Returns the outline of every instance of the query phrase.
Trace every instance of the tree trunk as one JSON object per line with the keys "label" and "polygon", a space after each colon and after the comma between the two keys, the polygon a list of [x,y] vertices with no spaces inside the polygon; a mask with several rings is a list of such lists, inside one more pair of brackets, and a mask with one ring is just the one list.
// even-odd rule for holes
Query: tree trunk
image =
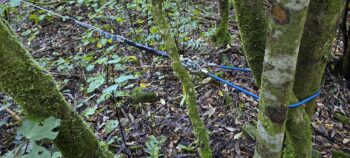
{"label": "tree trunk", "polygon": [[[296,81],[293,89],[296,95],[299,99],[306,98],[310,96],[319,90],[322,78],[327,62],[331,56],[331,47],[335,37],[337,27],[337,23],[342,12],[343,0],[314,0],[310,2],[310,7],[306,21],[298,58],[297,70],[296,75]],[[312,116],[316,105],[316,101],[315,100],[306,104],[306,110],[309,116]]]}
{"label": "tree trunk", "polygon": [[54,141],[56,146],[60,149],[64,157],[71,158],[113,157],[112,153],[108,151],[107,146],[102,143],[99,143],[88,127],[78,115],[72,112],[68,103],[64,99],[52,77],[48,72],[40,67],[33,59],[29,53],[19,41],[19,40],[8,24],[0,17],[0,90],[13,97],[14,100],[25,110],[26,114],[30,116],[46,118],[52,116],[61,119],[61,124],[58,129],[59,133],[58,137]]}
{"label": "tree trunk", "polygon": [[[319,90],[326,64],[330,56],[331,51],[330,50],[335,36],[337,23],[342,10],[343,0],[315,0],[310,2],[310,6],[307,17],[299,51],[297,67],[293,90],[298,99],[304,99],[312,95]],[[300,108],[289,110],[288,114],[287,129],[287,135],[289,138],[291,146],[295,154],[289,156],[291,157],[296,157],[300,158],[311,157],[312,147],[312,142],[310,122],[316,106],[316,100],[307,103],[305,108],[308,118],[302,115]]]}
{"label": "tree trunk", "polygon": [[[315,68],[317,73],[310,73],[314,68],[308,68],[309,71],[304,71],[304,66],[300,66],[306,63],[309,65],[323,65],[321,64],[312,64],[314,63],[327,62],[322,58],[315,58],[315,56],[326,57],[330,50],[330,44],[335,34],[335,25],[334,21],[338,17],[341,10],[339,5],[340,1],[329,1],[325,2],[318,0],[312,2],[307,18],[305,32],[302,38],[302,40],[298,62],[296,76],[294,83],[294,92],[298,94],[303,91],[303,87],[313,87],[314,91],[309,91],[309,95],[297,96],[301,99],[304,99],[315,93],[318,89],[320,85],[316,83],[303,79],[306,78],[312,78],[321,80],[324,70],[324,66],[320,72],[319,67]],[[260,77],[263,58],[261,56],[256,58],[256,60],[251,60],[257,51],[247,51],[246,47],[254,48],[263,47],[260,49],[264,51],[265,45],[255,39],[261,39],[265,38],[264,33],[252,35],[257,29],[251,26],[260,26],[261,32],[265,31],[264,26],[265,20],[258,20],[264,18],[265,14],[256,14],[255,12],[263,13],[264,7],[262,2],[257,0],[250,0],[246,1],[240,0],[235,0],[236,19],[240,28],[242,42],[246,57],[256,79]],[[310,118],[306,117],[304,109],[300,108],[289,109],[287,123],[287,144],[286,155],[295,155],[291,157],[310,157],[312,145],[311,135]],[[290,103],[297,103],[298,99],[293,95]],[[307,105],[307,109],[316,105],[314,101],[314,104],[310,103]],[[270,6],[265,4],[266,8],[270,8]],[[322,40],[317,40],[320,36]],[[259,54],[264,54],[261,50]],[[311,41],[307,39],[311,37]],[[306,62],[299,62],[302,60]],[[338,14],[334,11],[338,11]],[[332,21],[329,24],[328,21]]]}
{"label": "tree trunk", "polygon": [[229,30],[229,11],[230,7],[229,4],[229,0],[219,0],[220,13],[220,17],[221,17],[219,26],[213,36],[213,41],[218,44],[224,44],[222,45],[230,44],[231,40],[231,36]]}
{"label": "tree trunk", "polygon": [[209,140],[209,136],[203,122],[200,117],[197,106],[196,99],[196,94],[194,86],[192,82],[192,77],[185,68],[181,65],[179,53],[174,40],[171,34],[170,27],[164,16],[164,11],[163,13],[162,6],[163,0],[152,0],[152,4],[153,6],[152,10],[153,18],[161,33],[161,38],[165,41],[166,45],[166,49],[169,54],[170,58],[172,62],[172,67],[176,76],[181,80],[182,85],[189,117],[193,127],[194,134],[198,142],[198,146],[201,157],[206,158],[212,158],[212,153],[210,147]]}
{"label": "tree trunk", "polygon": [[[349,81],[350,79],[350,51],[349,47],[350,49],[350,44],[349,39],[350,41],[350,36],[347,32],[346,38],[348,38],[343,40],[344,42],[344,48],[343,55],[341,61],[341,73],[346,80]],[[350,28],[348,29],[345,30],[350,30]],[[346,41],[348,42],[345,42]]]}
{"label": "tree trunk", "polygon": [[246,58],[248,62],[249,67],[252,69],[253,75],[257,84],[260,85],[261,79],[263,59],[265,51],[266,37],[267,24],[266,17],[266,12],[264,9],[263,0],[234,0],[234,10],[240,33],[241,41]]}
{"label": "tree trunk", "polygon": [[309,2],[309,0],[302,0],[298,2],[291,0],[279,1],[281,0],[272,0],[271,5],[270,14],[268,20],[267,40],[264,59],[261,85],[260,110],[258,117],[257,130],[258,128],[257,142],[254,157],[278,158],[281,157],[285,129],[285,125],[287,117],[288,107],[291,98],[295,72],[301,38]]}
{"label": "tree trunk", "polygon": [[349,39],[350,41],[350,36],[349,34],[350,28],[347,27],[347,21],[349,8],[350,0],[346,0],[345,3],[344,7],[344,11],[342,20],[341,29],[343,37],[343,55],[341,63],[341,72],[346,79],[349,80],[350,80],[350,44]]}
{"label": "tree trunk", "polygon": [[[267,24],[266,18],[269,5],[259,0],[235,0],[234,3],[236,19],[239,27],[241,39],[241,43],[243,47],[248,64],[251,67],[253,75],[257,83],[260,87],[261,80],[261,76],[263,64],[263,59],[265,51]],[[305,147],[304,149],[306,153],[310,153],[312,145],[311,134],[311,129],[309,125],[309,119],[306,115],[304,110],[300,108],[295,108],[289,110],[288,114],[287,125],[296,131],[296,127],[306,127],[300,132],[293,132],[293,134],[287,134],[290,132],[287,131],[285,140],[287,148],[282,150],[286,151],[284,152],[284,156],[289,155],[295,155],[292,143],[297,142],[299,146]],[[295,95],[291,95],[290,103],[295,103],[299,102]],[[297,141],[301,139],[303,141]],[[295,136],[297,137],[290,137]]]}

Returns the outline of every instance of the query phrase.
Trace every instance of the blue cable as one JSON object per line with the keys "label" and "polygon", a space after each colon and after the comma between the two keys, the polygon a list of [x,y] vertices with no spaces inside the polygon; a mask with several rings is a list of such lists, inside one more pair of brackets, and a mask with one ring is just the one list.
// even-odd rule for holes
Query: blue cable
{"label": "blue cable", "polygon": [[305,104],[309,102],[319,96],[320,96],[321,93],[319,89],[316,93],[308,98],[305,99],[297,103],[289,105],[288,108],[295,108]]}
{"label": "blue cable", "polygon": [[224,69],[234,70],[246,72],[251,72],[251,69],[249,68],[243,68],[230,66],[220,65],[208,65],[208,66],[221,68]]}
{"label": "blue cable", "polygon": [[[232,87],[248,95],[249,96],[253,97],[256,101],[259,101],[260,97],[255,94],[232,83],[217,76],[213,74],[209,73],[208,74],[209,76],[215,79]],[[315,94],[297,103],[289,105],[288,108],[295,108],[303,105],[309,102],[319,96],[320,96],[321,93],[319,89]]]}
{"label": "blue cable", "polygon": [[236,70],[241,71],[245,71],[249,72],[252,70],[249,68],[241,68],[237,67],[227,66],[222,65],[217,67],[224,69]]}
{"label": "blue cable", "polygon": [[209,73],[208,74],[209,76],[215,79],[228,85],[236,89],[237,89],[242,92],[252,97],[256,100],[259,100],[259,96],[257,96],[257,95],[242,88],[232,83],[217,76],[213,74]]}

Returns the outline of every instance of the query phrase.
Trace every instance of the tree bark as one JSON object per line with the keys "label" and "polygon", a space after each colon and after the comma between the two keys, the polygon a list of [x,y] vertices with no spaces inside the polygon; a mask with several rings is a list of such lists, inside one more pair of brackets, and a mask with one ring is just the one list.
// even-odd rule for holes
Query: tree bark
{"label": "tree bark", "polygon": [[0,90],[13,97],[13,98],[25,111],[27,115],[37,117],[46,118],[52,116],[61,119],[61,124],[58,129],[59,133],[57,138],[54,140],[55,144],[60,150],[65,158],[85,158],[104,157],[109,158],[113,157],[113,153],[109,152],[106,145],[98,142],[94,135],[81,118],[76,114],[72,112],[68,103],[64,99],[52,77],[47,71],[40,67],[33,59],[29,53],[19,41],[19,40],[6,21],[0,18]]}
{"label": "tree bark", "polygon": [[[296,95],[299,99],[306,98],[310,96],[319,90],[322,79],[326,65],[329,60],[331,56],[331,47],[334,40],[336,34],[337,24],[342,11],[343,0],[314,0],[310,2],[310,7],[306,21],[299,54],[296,75],[296,81],[293,89]],[[312,116],[316,105],[316,101],[314,100],[306,105],[306,110],[309,116]]]}
{"label": "tree bark", "polygon": [[[341,1],[325,1],[317,0],[311,2],[311,7],[308,14],[305,26],[305,30],[302,39],[295,80],[293,89],[294,93],[298,94],[303,91],[305,86],[313,89],[314,90],[307,95],[298,95],[298,98],[302,100],[310,96],[316,92],[320,85],[313,82],[317,79],[321,80],[324,68],[315,65],[325,65],[325,63],[321,64],[319,63],[327,61],[325,59],[330,50],[330,44],[335,35],[335,22],[341,11],[340,6]],[[264,33],[252,35],[256,29],[254,26],[260,26],[261,32],[266,30],[265,20],[258,20],[264,18],[265,14],[256,14],[256,12],[264,13],[263,9],[269,9],[271,6],[265,4],[257,0],[250,0],[246,1],[240,0],[235,0],[236,19],[240,28],[242,42],[246,57],[252,68],[253,74],[256,79],[260,77],[263,57],[257,57],[255,61],[250,59],[255,55],[256,52],[265,53],[262,51],[247,51],[246,47],[257,48],[260,46],[263,51],[266,45],[255,39],[261,39],[265,38]],[[312,144],[311,135],[310,118],[306,116],[304,108],[289,109],[287,123],[287,133],[286,144],[285,155],[295,155],[291,157],[307,157],[311,156]],[[306,63],[309,65],[314,65],[313,68],[307,68],[309,70],[305,72],[305,66],[300,66]],[[307,109],[313,109],[317,103],[314,102],[307,105]],[[297,103],[298,99],[293,95],[290,103]],[[309,83],[305,78],[312,78]],[[314,69],[318,70],[314,74],[312,71]],[[325,58],[315,58],[316,56],[321,57]],[[308,111],[309,115],[313,112]],[[321,40],[317,39],[321,36]],[[311,41],[307,39],[311,37]]]}
{"label": "tree bark", "polygon": [[349,80],[350,80],[350,44],[349,39],[350,41],[350,36],[349,34],[350,28],[347,27],[347,21],[349,8],[350,0],[345,0],[344,11],[342,20],[341,29],[343,37],[343,55],[341,63],[341,72],[346,79]]}
{"label": "tree bark", "polygon": [[271,0],[271,6],[270,13],[268,17],[268,26],[265,52],[261,85],[260,101],[257,128],[258,132],[257,141],[254,157],[279,158],[282,154],[282,149],[286,122],[288,111],[288,106],[291,98],[294,79],[300,43],[305,20],[309,3],[309,0],[302,0],[298,2],[291,0],[279,1],[281,0]]}
{"label": "tree bark", "polygon": [[210,148],[209,137],[208,131],[206,129],[203,122],[200,117],[199,112],[196,101],[196,94],[194,86],[191,75],[188,72],[182,65],[180,60],[180,56],[174,40],[171,35],[170,27],[164,16],[164,11],[163,13],[162,6],[163,0],[152,0],[152,4],[153,6],[152,10],[153,18],[160,31],[162,39],[166,42],[166,49],[172,62],[172,67],[176,76],[181,80],[182,85],[189,117],[193,127],[194,134],[198,142],[198,147],[201,157],[206,158],[212,158],[212,152]]}
{"label": "tree bark", "polygon": [[[297,97],[297,98],[302,99],[309,97],[319,90],[321,83],[322,77],[324,73],[325,67],[330,56],[331,51],[330,51],[336,32],[336,28],[338,20],[342,11],[343,0],[315,0],[310,2],[310,5],[301,42],[298,58],[297,68],[295,78],[293,90]],[[316,106],[316,100],[312,100],[305,105],[306,106],[305,110],[308,116],[306,117],[302,115],[300,108],[289,110],[288,114],[287,129],[287,135],[289,139],[293,154],[289,154],[289,157],[303,158],[312,156],[312,142],[310,122]],[[290,151],[285,153],[291,153]]]}
{"label": "tree bark", "polygon": [[[253,75],[259,87],[260,83],[263,64],[263,59],[265,51],[266,38],[267,24],[266,17],[267,10],[271,7],[262,1],[258,0],[235,0],[234,3],[235,10],[236,20],[240,29],[241,41],[245,54],[247,60],[252,70]],[[300,155],[307,155],[311,154],[312,145],[310,121],[305,112],[302,108],[289,109],[287,123],[286,139],[284,140],[287,148],[283,149],[284,153],[284,156],[290,155],[290,156],[294,155],[295,151],[299,151]],[[291,99],[290,103],[295,103],[299,102],[295,95],[291,95]],[[292,149],[295,147],[299,147],[299,146],[303,147],[303,151],[299,150],[300,148],[296,149]],[[294,132],[291,132],[289,135],[288,129],[293,129]]]}
{"label": "tree bark", "polygon": [[261,0],[234,0],[234,8],[236,19],[240,33],[241,41],[243,48],[248,64],[251,69],[257,85],[260,85],[261,81],[262,67],[265,50],[266,40],[266,33],[267,27],[266,12],[264,8],[263,1]]}
{"label": "tree bark", "polygon": [[220,13],[220,17],[221,17],[219,26],[213,36],[213,41],[218,44],[224,44],[222,45],[230,44],[231,40],[231,36],[229,30],[229,12],[230,8],[229,4],[229,0],[219,0]]}

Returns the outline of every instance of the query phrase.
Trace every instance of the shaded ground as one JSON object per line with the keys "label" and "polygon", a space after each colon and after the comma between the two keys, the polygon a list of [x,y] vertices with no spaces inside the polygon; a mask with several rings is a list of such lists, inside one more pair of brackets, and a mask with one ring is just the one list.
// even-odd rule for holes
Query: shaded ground
{"label": "shaded ground", "polygon": [[[162,146],[163,157],[198,157],[195,149],[194,138],[184,104],[180,105],[182,92],[180,83],[173,74],[168,60],[117,44],[115,53],[121,56],[136,55],[140,61],[141,65],[129,64],[125,71],[138,72],[143,75],[139,79],[130,81],[130,84],[146,84],[148,89],[155,90],[159,95],[159,102],[133,105],[127,97],[117,97],[119,110],[116,109],[111,100],[100,105],[96,113],[85,119],[94,131],[99,139],[110,142],[115,154],[127,154],[129,150],[132,157],[147,157],[145,143],[150,135],[165,136],[166,140]],[[215,81],[208,82],[203,75],[194,75],[194,81],[196,85],[198,105],[200,106],[201,113],[210,132],[211,146],[216,157],[252,157],[254,149],[254,140],[243,133],[241,127],[245,124],[256,120],[257,109],[258,103],[249,97]],[[324,157],[331,157],[333,149],[339,149],[350,154],[350,124],[343,124],[332,118],[337,112],[350,117],[350,93],[348,89],[349,83],[339,79],[330,72],[334,71],[328,68],[322,88],[322,93],[318,101],[318,107],[312,121],[314,146]],[[21,35],[26,46],[30,49],[32,54],[40,63],[49,63],[57,61],[61,58],[68,59],[74,64],[73,57],[97,49],[93,46],[81,47],[80,39],[85,30],[69,22],[53,18],[36,25],[26,20],[17,26],[17,31]],[[81,88],[87,85],[86,78],[106,68],[102,65],[98,66],[94,72],[86,72],[84,67],[75,64],[67,73],[62,73],[57,66],[47,66],[61,87],[65,97],[72,104],[78,103],[89,97]],[[231,50],[224,47],[215,48],[211,42],[204,52],[186,51],[185,56],[192,57],[198,57],[208,62],[220,63],[222,54],[226,54],[233,65],[238,66],[247,66],[243,56],[238,50],[240,50],[239,40],[235,37]],[[7,150],[11,150],[15,145],[14,138],[17,125],[7,111],[0,111],[0,119],[9,123],[0,127],[0,154],[4,154]],[[224,71],[223,77],[256,93],[258,92],[250,73]],[[118,115],[121,119],[127,147],[124,147],[119,127],[107,135],[103,129],[107,120],[116,120]],[[22,32],[38,29],[36,37],[29,43]],[[81,113],[85,109],[94,105],[98,96],[86,102],[77,110]],[[205,27],[213,25],[207,20],[202,20],[202,31],[207,31]],[[127,26],[119,26],[121,34],[128,32]],[[224,96],[225,91],[232,98],[232,102],[225,101]],[[110,73],[116,77],[123,72],[114,70]],[[238,33],[236,29],[231,29],[231,33],[236,37]],[[20,111],[15,105],[9,108],[16,112]],[[83,10],[73,14],[84,14]],[[100,95],[101,91],[97,90],[95,95]],[[125,88],[125,92],[132,88]]]}

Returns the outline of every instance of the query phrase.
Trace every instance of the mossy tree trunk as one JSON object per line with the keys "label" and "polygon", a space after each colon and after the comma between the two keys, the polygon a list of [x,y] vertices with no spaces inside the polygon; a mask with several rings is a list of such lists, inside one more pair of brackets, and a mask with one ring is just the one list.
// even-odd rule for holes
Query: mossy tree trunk
{"label": "mossy tree trunk", "polygon": [[[236,19],[240,30],[242,43],[248,63],[251,66],[253,74],[256,79],[258,85],[260,85],[260,82],[262,70],[263,59],[265,47],[266,36],[265,36],[267,27],[266,22],[266,10],[270,8],[269,4],[264,3],[263,1],[255,0],[250,0],[246,1],[240,0],[235,0],[234,2]],[[312,146],[311,133],[311,129],[309,125],[310,120],[306,115],[302,108],[296,108],[294,109],[290,109],[288,113],[287,134],[287,140],[288,148],[284,149],[285,153],[290,156],[296,153],[300,155],[310,155]],[[291,95],[290,103],[297,103],[298,101],[295,95]],[[288,130],[292,130],[294,132],[289,132]]]}
{"label": "mossy tree trunk", "polygon": [[231,40],[231,36],[229,30],[229,11],[230,9],[229,0],[219,0],[219,4],[220,16],[221,17],[219,26],[216,31],[212,38],[215,43],[224,45],[229,44],[230,44]]}
{"label": "mossy tree trunk", "polygon": [[31,116],[45,118],[52,116],[61,120],[61,124],[58,129],[59,133],[58,137],[54,141],[56,146],[60,149],[64,157],[71,158],[78,158],[113,157],[112,153],[108,151],[107,146],[98,142],[95,136],[81,118],[76,114],[72,112],[70,107],[60,92],[51,75],[34,61],[30,54],[19,41],[19,40],[8,24],[0,17],[0,90],[13,97],[13,98],[25,111],[28,116]]}
{"label": "mossy tree trunk", "polygon": [[282,1],[278,0],[271,0],[271,9],[267,20],[268,26],[264,59],[261,84],[260,103],[259,105],[260,111],[258,115],[257,132],[257,142],[254,157],[279,158],[282,154],[282,149],[284,137],[286,118],[287,120],[288,106],[291,98],[294,79],[300,43],[305,20],[309,3],[309,0],[302,0],[298,2],[291,0],[286,0]]}
{"label": "mossy tree trunk", "polygon": [[[306,21],[299,54],[296,75],[296,80],[295,85],[293,90],[298,98],[306,98],[310,96],[319,90],[322,79],[327,62],[331,56],[331,52],[330,50],[335,37],[337,26],[338,21],[342,11],[343,0],[314,0],[310,2],[310,7]],[[309,116],[312,116],[316,105],[316,101],[315,100],[306,104],[306,110]]]}
{"label": "mossy tree trunk", "polygon": [[[343,1],[341,0],[315,0],[310,2],[310,4],[299,51],[297,67],[293,89],[295,95],[300,99],[306,98],[312,95],[319,90],[327,61],[330,56],[332,43],[333,43],[336,31],[337,22],[341,14]],[[297,158],[311,157],[312,147],[312,142],[310,122],[316,106],[316,101],[312,100],[306,104],[305,110],[308,118],[301,114],[300,108],[290,110],[288,114],[287,129],[288,136],[294,153],[291,157],[299,157]],[[304,132],[304,136],[300,134]]]}
{"label": "mossy tree trunk", "polygon": [[184,93],[186,105],[188,110],[188,114],[193,127],[194,134],[198,142],[198,147],[201,157],[206,158],[212,158],[212,153],[210,148],[209,137],[208,131],[206,129],[203,122],[200,117],[199,113],[199,109],[197,107],[196,98],[196,94],[193,82],[192,83],[192,78],[188,71],[183,67],[180,60],[180,56],[177,49],[176,44],[171,34],[170,27],[164,16],[164,14],[162,6],[163,0],[152,0],[152,4],[153,6],[152,11],[153,19],[160,31],[162,39],[166,42],[166,49],[169,54],[170,58],[172,62],[172,67],[176,76],[181,80],[182,85]]}
{"label": "mossy tree trunk", "polygon": [[350,37],[350,27],[347,26],[348,13],[349,9],[350,0],[345,0],[344,10],[343,15],[341,27],[342,34],[343,40],[343,55],[341,63],[341,72],[344,77],[348,80],[350,80],[350,41],[349,43]]}
{"label": "mossy tree trunk", "polygon": [[[335,23],[337,20],[341,11],[342,0],[333,1],[329,0],[326,1],[316,0],[311,2],[305,26],[305,31],[302,38],[295,79],[293,89],[294,93],[299,94],[298,99],[304,99],[315,93],[319,88],[326,61],[327,55],[330,51],[330,45],[335,35]],[[253,48],[262,48],[259,50],[264,50],[266,44],[262,44],[261,40],[256,40],[265,38],[264,33],[257,34],[259,33],[254,30],[260,30],[262,32],[266,29],[266,22],[258,19],[264,19],[264,8],[269,9],[271,6],[265,4],[261,1],[255,0],[249,0],[245,1],[241,0],[235,0],[235,6],[236,18],[240,30],[243,47],[248,62],[252,69],[254,77],[256,78],[259,86],[259,80],[261,73],[263,51],[257,51]],[[312,145],[311,135],[310,118],[306,116],[305,110],[302,108],[289,109],[287,123],[287,139],[286,143],[288,147],[284,149],[286,154],[283,156],[300,157],[310,157]],[[307,105],[308,114],[311,115],[316,103],[312,102]],[[291,97],[290,103],[295,103],[299,101],[294,94]],[[304,86],[308,88],[308,95],[303,95]],[[255,56],[257,52],[260,52],[260,56]],[[316,69],[315,73],[312,72]],[[257,28],[253,26],[259,26]],[[310,68],[305,68],[306,66]]]}
{"label": "mossy tree trunk", "polygon": [[241,41],[246,58],[248,62],[249,67],[252,69],[253,75],[257,84],[260,85],[261,81],[262,67],[265,50],[266,40],[266,33],[267,27],[266,12],[264,8],[264,4],[262,0],[234,0],[234,11],[236,19],[240,33]]}

